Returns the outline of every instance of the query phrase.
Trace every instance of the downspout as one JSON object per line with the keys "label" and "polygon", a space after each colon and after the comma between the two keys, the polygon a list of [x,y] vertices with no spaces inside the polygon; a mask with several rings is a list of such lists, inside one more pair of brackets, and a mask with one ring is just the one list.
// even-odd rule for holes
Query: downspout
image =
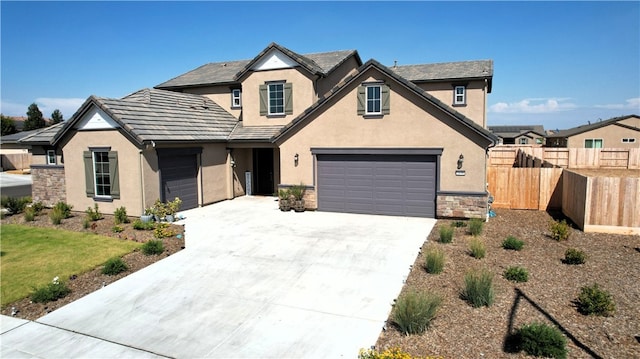
{"label": "downspout", "polygon": [[143,157],[143,151],[142,148],[139,152],[139,157],[140,175],[141,200],[142,198],[141,206],[141,215],[145,214],[146,200],[145,195],[144,176]]}

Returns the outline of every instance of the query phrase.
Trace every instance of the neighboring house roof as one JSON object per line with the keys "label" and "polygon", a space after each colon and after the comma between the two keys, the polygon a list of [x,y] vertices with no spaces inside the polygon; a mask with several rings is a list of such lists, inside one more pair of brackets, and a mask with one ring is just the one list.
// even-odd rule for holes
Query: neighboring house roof
{"label": "neighboring house roof", "polygon": [[239,121],[211,100],[204,96],[154,89],[142,89],[121,99],[102,98],[91,96],[64,126],[63,130],[56,135],[55,141],[59,141],[83,116],[94,104],[119,124],[126,135],[139,145],[151,142],[195,142],[226,141],[229,135]]}
{"label": "neighboring house roof", "polygon": [[545,134],[546,133],[542,125],[501,125],[497,126],[488,126],[488,130],[497,136],[503,138],[515,138],[521,136],[526,136],[531,137],[530,134],[535,134],[541,137],[546,137]]}
{"label": "neighboring house roof", "polygon": [[493,72],[493,60],[480,60],[478,61],[471,61],[408,65],[390,67],[389,69],[398,75],[412,82],[427,82],[446,81],[460,79],[488,79],[488,92],[491,92]]}
{"label": "neighboring house roof", "polygon": [[362,63],[356,50],[350,50],[316,53],[302,55],[294,52],[276,43],[272,43],[252,59],[248,60],[210,63],[199,67],[195,69],[156,86],[154,88],[163,89],[168,89],[182,87],[188,87],[219,84],[233,83],[237,83],[239,78],[243,76],[258,61],[266,54],[273,49],[277,49],[297,62],[310,73],[325,76],[330,73],[338,66],[352,56],[355,56],[359,65]]}
{"label": "neighboring house roof", "polygon": [[576,127],[564,130],[558,131],[548,137],[559,137],[564,138],[569,137],[583,133],[589,131],[610,125],[616,125],[635,130],[640,131],[640,128],[629,126],[624,124],[620,124],[617,122],[633,117],[640,117],[637,115],[633,114],[624,116],[616,117],[610,119]]}
{"label": "neighboring house roof", "polygon": [[310,107],[307,110],[281,129],[281,130],[271,141],[276,141],[281,138],[298,125],[330,99],[334,97],[350,84],[357,80],[359,76],[367,71],[371,68],[375,68],[393,79],[418,95],[428,102],[432,104],[492,143],[496,143],[498,138],[488,130],[480,126],[470,119],[448,106],[413,83],[402,77],[385,66],[375,60],[371,59],[364,64],[352,74],[343,80],[329,92]]}
{"label": "neighboring house roof", "polygon": [[57,124],[44,128],[33,131],[28,135],[19,140],[20,143],[31,145],[51,145],[55,136],[63,127],[65,123],[62,122]]}

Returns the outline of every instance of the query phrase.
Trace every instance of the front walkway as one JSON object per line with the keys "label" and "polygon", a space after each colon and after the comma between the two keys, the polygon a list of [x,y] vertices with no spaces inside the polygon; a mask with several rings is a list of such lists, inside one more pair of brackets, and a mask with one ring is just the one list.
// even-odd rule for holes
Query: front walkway
{"label": "front walkway", "polygon": [[[53,357],[66,353],[76,353],[76,346],[88,348],[78,356],[129,357],[161,355],[169,357],[270,358],[354,358],[360,348],[367,348],[374,344],[390,311],[393,299],[397,296],[421,246],[435,223],[432,219],[344,214],[320,212],[282,213],[273,198],[246,197],[184,212],[186,225],[186,249],[129,276],[39,319],[40,324],[28,323],[6,332],[3,317],[2,357]],[[102,347],[103,352],[88,349]],[[103,343],[93,345],[96,339]]]}

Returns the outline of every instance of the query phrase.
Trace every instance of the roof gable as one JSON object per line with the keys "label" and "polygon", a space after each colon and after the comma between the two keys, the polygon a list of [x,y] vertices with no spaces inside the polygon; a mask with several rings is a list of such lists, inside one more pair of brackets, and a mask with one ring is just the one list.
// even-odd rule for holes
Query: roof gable
{"label": "roof gable", "polygon": [[490,142],[494,143],[497,142],[497,137],[489,131],[478,125],[470,119],[448,106],[413,83],[401,77],[386,67],[375,60],[371,59],[364,64],[352,74],[343,80],[335,87],[321,98],[303,113],[284,127],[277,135],[272,138],[274,142],[280,139],[293,130],[312,114],[319,110],[325,104],[331,99],[337,96],[346,88],[351,84],[361,79],[369,69],[374,68],[389,77],[394,81],[408,89],[420,97],[424,100],[438,108],[462,124]]}

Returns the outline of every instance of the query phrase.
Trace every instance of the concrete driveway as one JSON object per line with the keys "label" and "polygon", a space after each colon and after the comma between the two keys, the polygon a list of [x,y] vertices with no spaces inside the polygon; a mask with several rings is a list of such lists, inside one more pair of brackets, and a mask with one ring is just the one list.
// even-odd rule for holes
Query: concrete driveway
{"label": "concrete driveway", "polygon": [[15,197],[32,196],[32,175],[26,175],[12,174],[4,172],[0,172],[0,192],[2,196]]}
{"label": "concrete driveway", "polygon": [[356,358],[360,348],[367,348],[374,344],[420,248],[435,223],[432,219],[360,215],[317,212],[281,213],[273,198],[245,197],[184,212],[186,228],[186,249],[110,285],[33,322],[28,322],[2,317],[1,357],[151,357],[156,356],[186,358],[201,357],[232,358]]}

